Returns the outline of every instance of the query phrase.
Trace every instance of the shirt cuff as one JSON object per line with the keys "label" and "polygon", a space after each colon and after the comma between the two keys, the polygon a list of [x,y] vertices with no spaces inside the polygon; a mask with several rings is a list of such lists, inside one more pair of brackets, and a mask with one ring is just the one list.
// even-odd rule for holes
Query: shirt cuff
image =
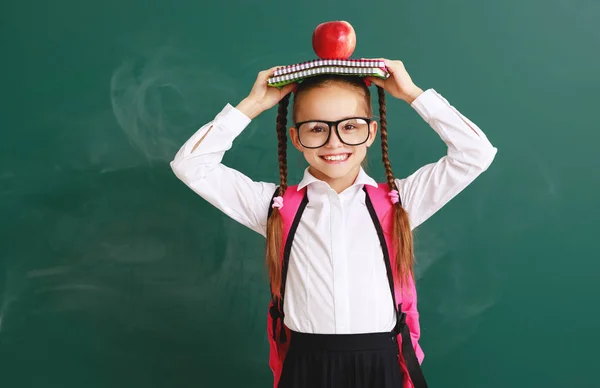
{"label": "shirt cuff", "polygon": [[235,136],[237,136],[248,126],[251,121],[251,119],[243,113],[234,107],[230,104],[227,104],[222,111],[218,114],[216,119],[215,124],[227,129]]}
{"label": "shirt cuff", "polygon": [[424,120],[428,122],[431,118],[435,116],[436,112],[442,109],[446,109],[450,106],[446,99],[443,97],[432,88],[425,91],[414,100],[411,105]]}
{"label": "shirt cuff", "polygon": [[199,140],[206,136],[208,131],[212,129],[214,131],[226,136],[233,141],[247,126],[251,122],[250,118],[228,103],[215,117],[213,121],[205,125],[194,134],[186,143],[183,148],[186,155],[192,154]]}

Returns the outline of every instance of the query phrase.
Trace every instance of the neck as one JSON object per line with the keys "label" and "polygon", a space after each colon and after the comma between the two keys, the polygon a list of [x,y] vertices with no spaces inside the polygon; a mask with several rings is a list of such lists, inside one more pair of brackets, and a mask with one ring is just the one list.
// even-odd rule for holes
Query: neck
{"label": "neck", "polygon": [[330,187],[338,193],[338,194],[345,190],[353,184],[356,180],[360,170],[360,166],[350,172],[344,176],[339,178],[332,178],[326,175],[310,166],[308,171],[316,178],[327,183]]}

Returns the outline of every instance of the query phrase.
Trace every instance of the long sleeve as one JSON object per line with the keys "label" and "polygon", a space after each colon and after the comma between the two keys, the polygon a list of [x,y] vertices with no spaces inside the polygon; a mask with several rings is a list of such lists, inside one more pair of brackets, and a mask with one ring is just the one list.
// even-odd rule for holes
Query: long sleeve
{"label": "long sleeve", "polygon": [[411,105],[417,112],[438,134],[447,146],[447,154],[436,162],[422,167],[405,179],[397,179],[396,183],[401,197],[402,203],[409,216],[413,230],[430,217],[470,184],[477,177],[488,168],[497,153],[497,149],[491,144],[481,129],[463,115],[444,98],[433,89],[428,89],[413,101]]}
{"label": "long sleeve", "polygon": [[251,119],[228,103],[223,110],[210,122],[201,127],[180,149],[170,164],[176,176],[195,192],[211,204],[236,221],[265,236],[268,207],[276,187],[275,183],[256,182],[240,172],[221,164],[224,153],[230,149],[234,140],[247,126]]}

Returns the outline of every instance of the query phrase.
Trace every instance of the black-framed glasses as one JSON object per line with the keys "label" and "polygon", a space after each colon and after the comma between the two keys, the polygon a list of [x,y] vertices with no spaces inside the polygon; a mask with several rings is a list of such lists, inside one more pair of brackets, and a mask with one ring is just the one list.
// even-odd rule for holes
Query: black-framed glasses
{"label": "black-framed glasses", "polygon": [[332,132],[332,128],[335,128],[336,133],[341,142],[350,146],[356,146],[365,143],[369,137],[369,126],[373,119],[362,117],[351,117],[336,121],[315,120],[299,122],[295,124],[298,131],[299,140],[302,146],[306,148],[319,148],[325,145],[329,140]]}

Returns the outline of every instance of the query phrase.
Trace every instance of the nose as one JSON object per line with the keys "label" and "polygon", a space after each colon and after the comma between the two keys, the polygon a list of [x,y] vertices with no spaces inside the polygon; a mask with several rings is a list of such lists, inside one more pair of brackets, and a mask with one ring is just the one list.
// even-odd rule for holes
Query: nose
{"label": "nose", "polygon": [[325,146],[329,148],[336,148],[343,145],[344,144],[339,138],[336,130],[334,126],[330,126],[330,135],[328,141]]}

